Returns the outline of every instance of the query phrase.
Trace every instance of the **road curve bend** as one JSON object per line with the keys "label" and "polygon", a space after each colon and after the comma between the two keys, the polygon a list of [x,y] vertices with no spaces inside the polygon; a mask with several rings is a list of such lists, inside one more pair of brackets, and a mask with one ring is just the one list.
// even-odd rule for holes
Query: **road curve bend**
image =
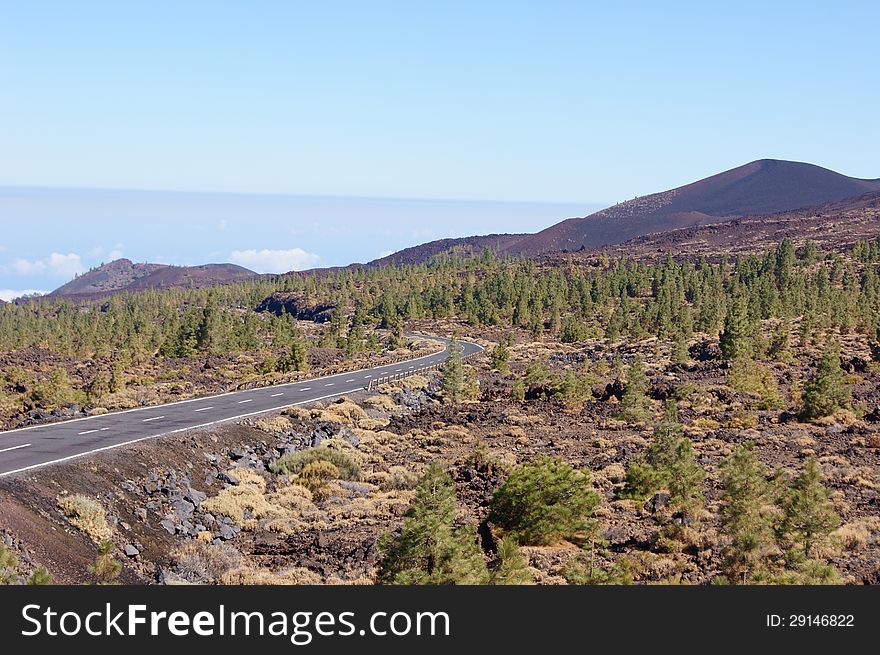
{"label": "road curve bend", "polygon": [[[445,343],[447,347],[444,351],[393,364],[273,386],[227,393],[155,406],[143,407],[106,414],[29,427],[0,433],[0,478],[158,437],[210,426],[361,391],[371,386],[371,381],[410,374],[422,369],[442,364],[450,355],[448,339],[418,335]],[[458,340],[462,356],[474,355],[484,349],[479,344]]]}

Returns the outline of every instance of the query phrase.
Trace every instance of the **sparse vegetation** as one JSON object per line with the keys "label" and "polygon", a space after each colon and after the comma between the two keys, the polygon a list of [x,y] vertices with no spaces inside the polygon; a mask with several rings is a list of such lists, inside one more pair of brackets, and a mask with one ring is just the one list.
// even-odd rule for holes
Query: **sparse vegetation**
{"label": "sparse vegetation", "polygon": [[83,495],[63,496],[58,501],[58,505],[62,512],[72,525],[86,534],[96,543],[100,543],[109,539],[113,533],[107,521],[105,510],[96,500]]}

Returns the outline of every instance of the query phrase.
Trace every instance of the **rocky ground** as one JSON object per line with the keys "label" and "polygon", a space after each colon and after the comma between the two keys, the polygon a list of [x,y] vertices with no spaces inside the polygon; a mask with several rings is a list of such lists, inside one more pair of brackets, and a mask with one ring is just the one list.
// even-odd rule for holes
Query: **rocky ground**
{"label": "rocky ground", "polygon": [[[880,583],[880,372],[870,361],[869,345],[859,336],[843,335],[844,360],[862,418],[846,412],[817,424],[798,423],[793,412],[798,386],[810,373],[807,363],[770,363],[786,405],[782,410],[754,410],[750,398],[729,388],[729,367],[712,356],[718,340],[700,339],[690,345],[694,360],[684,365],[669,362],[669,345],[650,340],[637,343],[528,343],[522,334],[511,350],[511,375],[491,371],[485,354],[469,361],[480,378],[481,399],[452,405],[440,402],[437,379],[415,379],[405,388],[398,387],[230,426],[160,439],[0,481],[0,521],[6,541],[18,555],[23,575],[39,564],[46,565],[56,582],[87,582],[97,543],[59,510],[59,499],[82,493],[103,505],[116,557],[125,563],[121,580],[139,583],[371,583],[379,560],[378,539],[398,529],[420,472],[436,458],[448,466],[459,492],[459,521],[477,526],[484,544],[491,549],[494,531],[485,522],[492,493],[513,466],[541,455],[554,455],[589,471],[603,501],[597,512],[606,546],[598,560],[606,565],[625,557],[635,562],[635,581],[707,584],[720,573],[722,539],[717,518],[720,489],[718,465],[741,441],[753,440],[763,463],[794,475],[809,455],[818,458],[842,525],[821,549],[850,584]],[[707,471],[705,512],[674,547],[661,537],[664,493],[642,502],[617,499],[629,460],[649,445],[653,424],[629,425],[615,418],[620,388],[615,382],[614,362],[631,360],[638,352],[648,363],[650,391],[658,416],[665,398],[678,396],[681,419],[694,445],[697,461]],[[572,406],[546,399],[515,401],[510,396],[512,381],[534,359],[545,359],[553,371],[589,366],[596,373],[592,398]],[[304,489],[294,477],[272,473],[270,468],[281,455],[315,447],[336,449],[358,465],[359,475],[315,489]],[[567,566],[582,550],[565,541],[549,547],[523,549],[537,584],[562,584]],[[468,336],[488,342],[503,335],[484,330]],[[796,362],[810,362],[817,349],[805,345]]]}

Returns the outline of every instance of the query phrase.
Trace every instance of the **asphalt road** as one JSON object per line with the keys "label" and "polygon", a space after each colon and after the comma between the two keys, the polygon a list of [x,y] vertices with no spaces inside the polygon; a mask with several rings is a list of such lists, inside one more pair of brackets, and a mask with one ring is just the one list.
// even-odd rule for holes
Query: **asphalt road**
{"label": "asphalt road", "polygon": [[[24,428],[0,433],[0,477],[15,474],[153,438],[281,410],[292,405],[299,405],[361,391],[371,384],[390,376],[412,374],[423,368],[443,363],[449,356],[448,346],[445,351],[399,363],[292,383],[207,397]],[[458,341],[463,356],[479,352],[483,348],[470,342]]]}

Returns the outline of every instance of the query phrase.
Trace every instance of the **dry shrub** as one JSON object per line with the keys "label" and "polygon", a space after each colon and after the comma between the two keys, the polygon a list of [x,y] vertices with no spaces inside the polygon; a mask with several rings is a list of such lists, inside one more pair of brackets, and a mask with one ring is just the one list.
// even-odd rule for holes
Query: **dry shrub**
{"label": "dry shrub", "polygon": [[229,571],[240,566],[241,556],[237,550],[228,544],[220,544],[214,545],[197,539],[189,542],[176,552],[173,557],[175,574],[181,579],[194,584],[213,584]]}
{"label": "dry shrub", "polygon": [[710,431],[718,429],[720,425],[718,421],[708,418],[698,418],[693,421],[689,427],[696,431]]}
{"label": "dry shrub", "polygon": [[[360,472],[360,466],[353,447],[349,444],[339,440],[332,439],[324,441],[321,446],[301,451],[287,453],[271,464],[269,469],[274,473],[281,475],[297,475],[310,463],[323,460],[332,463],[339,471],[339,475],[342,479],[349,480],[358,479]],[[345,447],[338,446],[345,443]]]}
{"label": "dry shrub", "polygon": [[390,420],[385,418],[366,418],[357,422],[357,428],[364,430],[377,430],[385,427],[390,424]]}
{"label": "dry shrub", "polygon": [[261,419],[254,421],[254,427],[269,434],[284,434],[290,431],[292,427],[290,420],[286,417],[281,415],[270,418]]}
{"label": "dry shrub", "polygon": [[622,483],[626,478],[626,470],[624,466],[618,463],[614,463],[604,468],[600,472],[607,480],[613,483]]}
{"label": "dry shrub", "polygon": [[320,575],[306,568],[293,568],[276,573],[266,569],[258,569],[247,565],[228,572],[221,579],[221,584],[235,586],[312,585],[322,584],[322,579]]}
{"label": "dry shrub", "polygon": [[300,484],[292,483],[275,491],[270,497],[270,502],[281,507],[286,509],[299,510],[307,507],[311,507],[313,497],[311,491]]}
{"label": "dry shrub", "polygon": [[220,492],[217,496],[208,499],[200,506],[203,511],[228,517],[237,523],[244,526],[247,512],[250,519],[260,519],[274,516],[279,513],[279,508],[271,504],[265,497],[262,492],[257,486],[250,484],[244,484],[239,486],[229,487]]}
{"label": "dry shrub", "polygon": [[96,543],[108,540],[112,535],[112,530],[107,521],[104,508],[95,500],[83,495],[64,496],[58,500],[59,508],[71,524],[86,534]]}
{"label": "dry shrub", "polygon": [[310,411],[299,407],[291,407],[284,411],[284,414],[298,421],[307,421],[311,419],[312,415]]}
{"label": "dry shrub", "polygon": [[874,534],[880,531],[880,517],[867,517],[844,525],[840,527],[832,533],[831,537],[834,542],[838,544],[846,550],[855,551],[865,548]]}
{"label": "dry shrub", "polygon": [[545,420],[541,417],[536,415],[521,415],[516,413],[512,413],[505,416],[505,422],[510,425],[525,427],[533,426],[543,424]]}
{"label": "dry shrub", "polygon": [[736,409],[730,419],[725,423],[725,427],[729,429],[749,429],[757,427],[758,423],[758,418],[753,414],[743,409]]}
{"label": "dry shrub", "polygon": [[816,446],[817,442],[814,438],[807,435],[803,435],[797,437],[792,440],[794,444],[800,447],[811,447]]}
{"label": "dry shrub", "polygon": [[232,472],[239,480],[241,485],[250,485],[254,486],[262,492],[265,492],[266,488],[266,480],[262,475],[252,469],[244,467],[240,467],[233,470]]}
{"label": "dry shrub", "polygon": [[521,427],[517,426],[512,426],[507,428],[506,435],[511,437],[518,438],[525,438],[526,434],[525,430]]}
{"label": "dry shrub", "polygon": [[364,401],[365,404],[386,410],[392,411],[398,408],[397,404],[390,396],[384,395],[377,395],[369,398]]}
{"label": "dry shrub", "polygon": [[407,490],[413,489],[418,483],[419,479],[419,475],[401,466],[392,466],[387,473],[376,473],[371,477],[370,482],[377,485],[382,491]]}
{"label": "dry shrub", "polygon": [[473,439],[468,430],[460,426],[451,426],[444,428],[430,431],[428,444],[433,445],[440,446],[471,443]]}
{"label": "dry shrub", "polygon": [[315,496],[320,497],[329,482],[339,478],[340,473],[338,468],[329,461],[321,460],[317,460],[306,465],[297,477],[297,482],[307,488]]}
{"label": "dry shrub", "polygon": [[345,398],[343,398],[338,401],[330,405],[321,414],[320,418],[323,420],[328,420],[332,422],[341,422],[351,424],[355,424],[361,420],[369,418],[365,410],[358,405]]}

